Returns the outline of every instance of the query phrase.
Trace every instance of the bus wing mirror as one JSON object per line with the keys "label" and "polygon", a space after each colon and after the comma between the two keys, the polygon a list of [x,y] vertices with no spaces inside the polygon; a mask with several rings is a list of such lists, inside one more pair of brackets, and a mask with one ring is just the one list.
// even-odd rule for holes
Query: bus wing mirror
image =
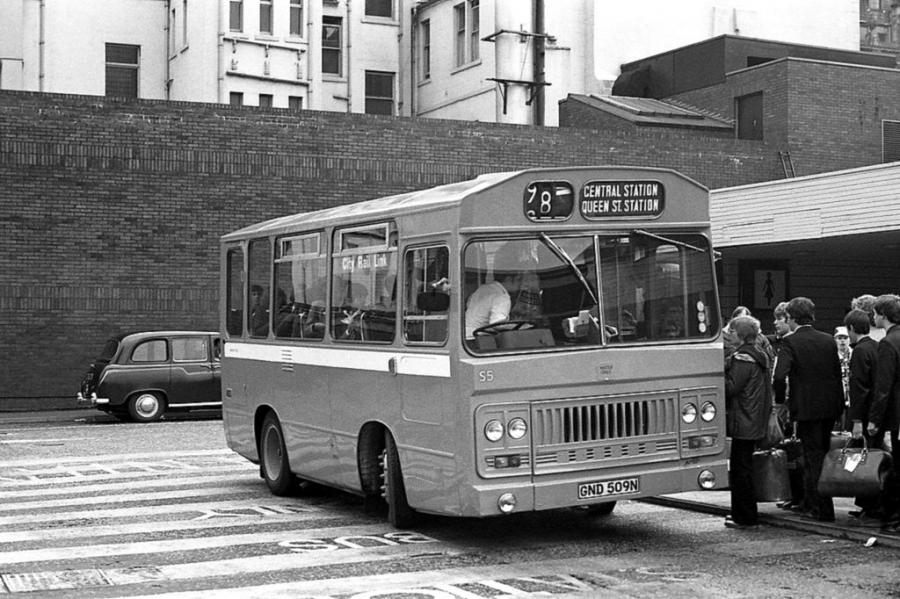
{"label": "bus wing mirror", "polygon": [[450,294],[434,291],[418,293],[417,298],[417,305],[420,310],[430,312],[444,312],[448,310],[450,303]]}

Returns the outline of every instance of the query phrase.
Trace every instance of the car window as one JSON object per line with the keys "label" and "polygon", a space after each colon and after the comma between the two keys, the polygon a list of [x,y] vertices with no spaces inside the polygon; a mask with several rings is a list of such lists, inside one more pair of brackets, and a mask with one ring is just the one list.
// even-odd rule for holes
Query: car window
{"label": "car window", "polygon": [[179,362],[192,361],[203,361],[208,360],[208,349],[206,337],[183,337],[171,339],[173,356],[173,361]]}
{"label": "car window", "polygon": [[131,358],[131,362],[165,362],[167,358],[166,340],[162,339],[155,339],[142,342],[134,348]]}

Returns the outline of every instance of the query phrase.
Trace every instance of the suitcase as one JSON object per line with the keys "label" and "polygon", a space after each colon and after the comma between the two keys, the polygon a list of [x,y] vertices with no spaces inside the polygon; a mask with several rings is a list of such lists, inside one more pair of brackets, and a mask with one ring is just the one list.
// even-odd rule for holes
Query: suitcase
{"label": "suitcase", "polygon": [[792,498],[790,482],[788,472],[788,461],[787,454],[783,449],[757,450],[752,455],[753,465],[753,483],[756,502],[773,502],[786,501]]}

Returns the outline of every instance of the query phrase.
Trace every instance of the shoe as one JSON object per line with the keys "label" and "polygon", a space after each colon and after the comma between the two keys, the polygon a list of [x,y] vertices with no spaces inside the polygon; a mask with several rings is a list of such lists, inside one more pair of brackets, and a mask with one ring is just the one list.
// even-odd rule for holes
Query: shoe
{"label": "shoe", "polygon": [[726,528],[741,530],[755,530],[759,528],[759,525],[755,523],[753,524],[745,524],[736,522],[727,516],[724,523]]}
{"label": "shoe", "polygon": [[803,505],[803,504],[796,503],[792,503],[789,507],[789,511],[800,513],[804,513],[808,511]]}
{"label": "shoe", "polygon": [[880,519],[864,514],[849,521],[848,525],[853,527],[874,528],[882,528],[888,525]]}
{"label": "shoe", "polygon": [[784,501],[778,502],[775,504],[777,508],[788,510],[790,509],[793,504],[791,500],[787,500],[789,501]]}

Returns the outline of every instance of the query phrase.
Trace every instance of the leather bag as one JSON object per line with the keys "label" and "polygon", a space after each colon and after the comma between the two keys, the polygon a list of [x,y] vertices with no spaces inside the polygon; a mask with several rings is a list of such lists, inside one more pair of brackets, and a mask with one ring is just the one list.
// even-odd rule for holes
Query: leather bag
{"label": "leather bag", "polygon": [[781,449],[756,450],[752,455],[753,467],[753,485],[756,502],[774,502],[790,500],[792,498],[790,482],[788,472],[788,460],[786,452]]}
{"label": "leather bag", "polygon": [[831,497],[870,497],[879,495],[884,489],[885,479],[889,476],[892,466],[891,455],[880,449],[869,449],[864,439],[862,447],[851,448],[849,439],[842,448],[832,449],[826,454],[817,487],[819,495]]}

